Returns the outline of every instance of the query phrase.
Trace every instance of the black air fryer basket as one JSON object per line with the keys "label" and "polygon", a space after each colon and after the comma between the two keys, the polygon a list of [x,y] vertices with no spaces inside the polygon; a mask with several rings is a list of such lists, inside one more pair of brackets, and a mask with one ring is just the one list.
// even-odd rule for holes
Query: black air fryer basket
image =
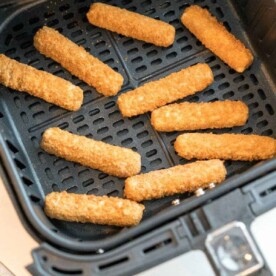
{"label": "black air fryer basket", "polygon": [[[154,265],[193,248],[204,248],[203,241],[208,232],[232,220],[241,220],[248,224],[258,215],[276,205],[272,192],[276,190],[274,176],[276,168],[276,159],[260,163],[225,161],[228,173],[227,180],[216,188],[199,197],[187,193],[145,203],[146,208],[142,223],[136,227],[124,228],[50,220],[43,212],[44,196],[53,191],[66,191],[75,193],[116,196],[123,196],[124,180],[75,164],[45,153],[39,146],[42,133],[49,127],[57,127],[113,144],[137,150],[142,156],[142,173],[188,162],[174,153],[173,144],[179,132],[161,133],[152,130],[149,114],[123,119],[116,104],[117,97],[103,97],[92,88],[73,76],[52,60],[41,55],[33,46],[33,37],[36,31],[44,25],[53,27],[122,74],[125,81],[120,94],[173,72],[200,62],[206,62],[211,67],[215,77],[213,84],[203,91],[184,99],[193,102],[204,102],[220,100],[241,100],[249,106],[250,117],[245,126],[212,131],[216,133],[252,133],[275,137],[276,125],[275,116],[276,106],[275,83],[275,34],[275,7],[273,1],[165,0],[110,0],[106,2],[171,23],[176,29],[175,43],[167,48],[162,48],[96,28],[87,22],[86,14],[93,0],[55,0],[50,1],[10,1],[10,5],[2,2],[0,10],[0,52],[19,61],[49,72],[66,79],[81,87],[85,92],[84,104],[78,112],[69,112],[24,93],[0,86],[0,154],[3,172],[23,222],[31,234],[41,243],[41,247],[33,252],[34,259],[33,272],[39,275],[64,275],[68,274],[83,275],[129,275]],[[231,69],[202,45],[180,22],[180,17],[184,9],[193,3],[209,9],[232,33],[246,44],[254,54],[254,64],[242,74]],[[227,209],[234,201],[238,212]],[[181,203],[175,207],[172,203],[178,198]]]}

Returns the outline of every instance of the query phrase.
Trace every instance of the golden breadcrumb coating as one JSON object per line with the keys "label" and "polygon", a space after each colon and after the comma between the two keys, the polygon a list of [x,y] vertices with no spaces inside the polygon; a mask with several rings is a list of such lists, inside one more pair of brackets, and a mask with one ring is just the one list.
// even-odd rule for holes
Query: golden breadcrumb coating
{"label": "golden breadcrumb coating", "polygon": [[43,134],[41,143],[41,147],[47,152],[70,161],[76,162],[89,167],[105,172],[105,173],[119,177],[128,177],[139,173],[141,168],[141,157],[139,154],[128,148],[111,145],[106,143],[70,133],[70,132],[62,130],[58,128],[49,128]]}
{"label": "golden breadcrumb coating", "polygon": [[164,132],[177,131],[192,130],[214,128],[224,128],[244,125],[248,118],[248,108],[242,101],[230,101],[219,101],[207,103],[192,103],[186,102],[179,104],[173,104],[162,107],[153,111],[151,115],[151,123],[156,130]]}
{"label": "golden breadcrumb coating", "polygon": [[125,189],[124,193],[127,198],[138,202],[140,201],[154,199],[179,193],[190,192],[194,191],[200,188],[205,188],[211,183],[219,183],[223,181],[227,173],[222,161],[218,160],[210,160],[208,161],[199,161],[185,165],[180,165],[166,169],[154,171],[144,174],[142,174],[127,178],[125,181]]}
{"label": "golden breadcrumb coating", "polygon": [[213,82],[213,75],[210,67],[206,64],[198,64],[181,70],[181,71],[174,73],[156,81],[149,82],[133,90],[119,96],[117,103],[123,116],[129,117],[145,113],[149,111],[152,111],[157,108],[166,104],[196,93],[204,89]]}
{"label": "golden breadcrumb coating", "polygon": [[55,30],[45,26],[34,35],[34,46],[39,52],[61,64],[66,69],[73,75],[74,75],[91,86],[95,87],[98,92],[106,96],[112,96],[117,94],[120,90],[123,83],[123,77],[107,65],[86,51],[83,47],[79,46]]}
{"label": "golden breadcrumb coating", "polygon": [[47,216],[54,219],[58,219],[68,221],[72,221],[84,223],[90,223],[106,225],[123,226],[121,227],[136,225],[141,221],[143,214],[144,206],[135,202],[130,200],[113,197],[89,195],[77,194],[62,192],[52,192],[46,196],[44,210]]}
{"label": "golden breadcrumb coating", "polygon": [[31,95],[42,99],[48,102],[59,106],[65,109],[72,111],[76,111],[81,107],[83,100],[83,93],[82,89],[74,85],[70,82],[44,71],[36,69],[30,66],[23,64],[4,55],[0,53],[0,82],[7,87],[23,92],[26,92]]}
{"label": "golden breadcrumb coating", "polygon": [[167,47],[173,44],[175,37],[175,28],[171,25],[162,21],[151,18],[140,14],[116,7],[109,5],[101,3],[95,3],[91,5],[91,6],[87,16],[89,22],[94,25],[117,33],[125,36],[130,37],[150,43],[159,46]]}
{"label": "golden breadcrumb coating", "polygon": [[186,133],[188,134],[183,134],[177,137],[174,147],[177,153],[182,157],[186,159],[215,159],[213,158],[249,161],[266,159],[274,157],[276,153],[276,140],[270,137],[254,135],[232,134],[223,134],[201,133]]}
{"label": "golden breadcrumb coating", "polygon": [[233,69],[241,73],[251,65],[253,61],[253,56],[250,50],[245,47],[243,43],[234,37],[234,35],[227,31],[227,29],[220,23],[219,23],[215,17],[211,15],[207,9],[204,9],[196,5],[193,5],[187,8],[186,8],[181,18],[182,23],[210,50]]}

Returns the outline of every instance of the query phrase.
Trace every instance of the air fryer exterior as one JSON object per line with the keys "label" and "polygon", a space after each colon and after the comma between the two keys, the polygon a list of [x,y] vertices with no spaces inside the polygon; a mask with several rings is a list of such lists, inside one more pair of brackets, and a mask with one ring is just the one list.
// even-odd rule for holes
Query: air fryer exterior
{"label": "air fryer exterior", "polygon": [[[275,186],[274,179],[276,171],[276,159],[260,163],[247,170],[243,170],[241,165],[241,175],[236,167],[231,169],[234,173],[224,184],[206,192],[204,196],[199,197],[187,195],[169,198],[159,206],[149,205],[152,217],[144,221],[139,227],[126,230],[121,233],[117,229],[109,228],[110,233],[117,233],[109,238],[100,234],[98,240],[80,243],[57,234],[44,227],[45,220],[40,210],[37,215],[30,206],[48,189],[44,190],[39,185],[31,189],[34,201],[25,204],[24,183],[22,176],[34,183],[37,179],[28,176],[33,175],[32,166],[26,166],[21,172],[14,160],[18,160],[20,164],[30,164],[31,160],[20,152],[13,152],[12,148],[19,149],[23,146],[20,138],[14,135],[14,124],[6,113],[8,108],[0,101],[0,154],[3,169],[1,173],[6,175],[6,182],[24,225],[31,234],[41,243],[40,247],[33,251],[34,263],[28,269],[35,275],[55,275],[54,266],[60,271],[70,271],[78,275],[132,275],[193,249],[198,249],[206,251],[204,242],[208,233],[228,223],[236,220],[244,222],[247,227],[259,215],[276,206],[276,198],[269,191]],[[260,103],[262,109],[254,110],[255,114],[261,111],[268,114],[262,119],[269,125],[260,130],[273,137],[276,130],[274,111],[276,100],[275,89],[276,73],[275,28],[276,6],[273,0],[255,1],[246,0],[240,1],[234,0],[220,4],[224,13],[229,8],[226,15],[227,19],[233,17],[231,23],[237,31],[242,26],[239,34],[253,50],[256,57],[256,62],[244,78],[252,81],[255,90],[261,91],[256,102]],[[166,72],[160,72],[164,69],[157,67],[156,71],[161,73],[155,74],[155,68],[148,74],[138,71],[139,79],[133,79],[131,75],[136,70],[134,64],[130,69],[123,72],[130,81],[131,85],[126,83],[122,91],[127,91],[133,86],[137,86],[149,79],[155,79],[169,72],[194,63],[193,59],[188,59],[183,62],[166,63]],[[0,33],[5,32],[6,25],[19,14],[46,1],[18,1],[2,1],[0,7],[0,18],[7,18],[4,24],[0,25]],[[214,68],[218,65],[223,66],[221,62],[213,59],[211,54],[206,54],[203,58],[198,54],[201,50],[201,46],[194,41],[192,45],[196,50],[191,56],[195,57],[197,62],[201,60],[209,63]],[[100,109],[100,116],[106,119],[111,116],[112,112],[116,112],[115,107],[111,106],[111,111],[107,111],[106,103],[96,102]],[[266,263],[259,275],[272,275]],[[219,69],[219,73],[230,77],[229,68]],[[165,144],[170,144],[172,137],[159,137]],[[172,206],[171,202],[176,199],[180,199],[180,205]],[[144,66],[151,67],[151,60],[144,60]],[[126,9],[132,6],[128,2],[134,2],[138,6],[138,1],[126,1]],[[233,90],[238,91],[240,86],[233,81]],[[159,165],[169,166],[176,160],[172,157],[172,161]],[[212,99],[212,90],[210,94],[201,100]],[[221,99],[228,96],[226,92],[221,92]],[[38,135],[46,128],[42,127],[39,131],[33,130]],[[134,136],[140,134],[134,130],[129,130]],[[115,46],[114,55],[118,55],[118,46]],[[116,45],[114,38],[107,35],[109,39]],[[67,123],[65,119],[60,119],[59,124]],[[157,249],[145,254],[150,247]],[[252,104],[253,108],[255,102],[248,99],[248,104]],[[142,45],[138,45],[139,51],[145,49]],[[221,82],[213,89],[219,89]],[[85,112],[93,111],[85,107]],[[191,97],[192,102],[199,100]],[[90,117],[85,119],[88,125]],[[235,211],[229,207],[235,205]],[[112,125],[107,123],[107,127],[112,128]],[[249,129],[243,128],[244,134]],[[265,191],[268,196],[261,196]],[[128,48],[123,54],[127,57],[127,52]],[[187,6],[185,1],[182,10]],[[120,192],[119,183],[116,187]],[[220,2],[206,0],[205,2]],[[103,230],[98,228],[99,234]],[[143,117],[144,122],[148,119]],[[26,111],[27,115],[32,115]],[[87,192],[84,187],[83,192]],[[163,208],[167,209],[160,212]]]}

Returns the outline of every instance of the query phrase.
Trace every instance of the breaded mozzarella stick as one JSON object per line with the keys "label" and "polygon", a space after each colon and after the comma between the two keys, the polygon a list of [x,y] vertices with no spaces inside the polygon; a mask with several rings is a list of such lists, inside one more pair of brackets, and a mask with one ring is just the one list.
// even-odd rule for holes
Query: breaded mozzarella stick
{"label": "breaded mozzarella stick", "polygon": [[254,135],[232,134],[223,134],[201,133],[186,133],[188,134],[183,134],[177,137],[174,147],[177,153],[182,157],[186,159],[212,159],[216,158],[220,159],[224,159],[249,161],[266,159],[274,157],[276,153],[276,140],[270,137]]}
{"label": "breaded mozzarella stick", "polygon": [[118,97],[117,103],[123,116],[129,117],[145,113],[149,111],[152,111],[157,108],[166,104],[196,93],[204,89],[213,82],[213,75],[210,67],[206,64],[198,64],[181,70],[180,72],[173,73],[166,77],[155,81],[149,82],[129,92],[123,94]]}
{"label": "breaded mozzarella stick", "polygon": [[68,193],[66,192],[52,192],[46,196],[44,210],[47,216],[54,219],[58,219],[68,221],[72,221],[84,223],[90,223],[106,225],[122,226],[128,226],[137,225],[142,218],[143,214],[144,206],[135,202],[125,199],[113,197],[89,195]]}
{"label": "breaded mozzarella stick", "polygon": [[99,141],[87,138],[83,136],[76,135],[58,128],[49,128],[43,134],[41,143],[41,147],[47,152],[70,161],[76,162],[89,167],[100,170],[108,174],[120,177],[128,177],[139,173],[141,168],[141,156],[137,153],[130,149],[112,145]]}
{"label": "breaded mozzarella stick", "polygon": [[0,82],[7,87],[23,92],[26,92],[31,95],[42,99],[48,102],[59,106],[65,109],[72,111],[76,111],[81,107],[83,100],[83,93],[82,89],[65,80],[61,78],[44,71],[36,69],[32,67],[9,58],[1,53],[0,56]]}
{"label": "breaded mozzarella stick", "polygon": [[92,4],[88,13],[87,14],[88,21],[95,26],[109,30],[125,36],[130,37],[160,46],[167,47],[173,44],[175,36],[175,28],[171,25],[167,23],[133,12],[106,4],[99,3]]}
{"label": "breaded mozzarella stick", "polygon": [[179,193],[190,192],[194,191],[200,188],[205,188],[211,183],[219,183],[224,180],[227,173],[222,161],[218,160],[210,160],[208,161],[199,161],[185,165],[180,165],[166,169],[154,171],[144,174],[142,174],[127,178],[125,182],[125,189],[124,193],[127,198],[139,202],[145,200],[155,199]]}
{"label": "breaded mozzarella stick", "polygon": [[218,128],[224,128],[244,125],[248,118],[248,108],[242,101],[230,101],[221,101],[206,103],[192,103],[186,102],[179,104],[173,104],[162,107],[153,111],[151,115],[151,122],[154,128],[158,131],[168,132],[173,131],[195,130],[199,129]]}
{"label": "breaded mozzarella stick", "polygon": [[241,73],[250,66],[253,61],[253,56],[250,50],[245,47],[243,43],[234,37],[234,35],[227,31],[227,29],[220,23],[219,23],[215,17],[211,15],[207,9],[204,9],[196,5],[193,5],[187,8],[186,8],[181,18],[182,23],[209,49],[228,65],[236,71]]}
{"label": "breaded mozzarella stick", "polygon": [[79,46],[55,30],[45,26],[34,35],[34,45],[39,52],[61,64],[66,69],[73,75],[74,75],[85,82],[89,85],[95,87],[98,92],[106,96],[112,96],[118,93],[123,83],[123,77],[107,65],[86,51],[83,47]]}

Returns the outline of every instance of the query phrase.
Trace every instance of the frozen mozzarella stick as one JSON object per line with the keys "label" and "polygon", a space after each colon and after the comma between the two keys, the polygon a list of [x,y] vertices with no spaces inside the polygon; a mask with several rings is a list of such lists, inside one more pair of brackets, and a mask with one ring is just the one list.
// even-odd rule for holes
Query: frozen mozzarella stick
{"label": "frozen mozzarella stick", "polygon": [[174,147],[178,155],[186,159],[213,159],[215,158],[229,160],[237,160],[248,161],[269,159],[275,156],[276,152],[276,140],[270,137],[254,135],[232,134],[223,134],[201,133],[186,133],[188,134],[183,134],[177,137]]}
{"label": "frozen mozzarella stick", "polygon": [[219,23],[215,17],[211,15],[207,9],[204,9],[196,5],[193,5],[187,8],[186,8],[181,18],[182,22],[185,26],[192,33],[209,49],[233,69],[241,73],[250,66],[253,61],[253,56],[250,50],[246,48],[242,42],[235,38],[235,36],[228,31],[221,23]]}
{"label": "frozen mozzarella stick", "polygon": [[144,206],[135,202],[125,199],[113,197],[89,195],[77,194],[62,192],[52,192],[46,196],[45,200],[44,211],[48,217],[55,219],[85,223],[90,223],[106,225],[122,226],[128,226],[137,225],[142,218],[143,214]]}
{"label": "frozen mozzarella stick", "polygon": [[133,12],[124,9],[101,3],[92,4],[88,13],[87,14],[88,21],[95,26],[109,30],[125,36],[130,37],[150,43],[159,46],[167,47],[173,44],[175,37],[175,28],[171,25],[167,23]]}
{"label": "frozen mozzarella stick", "polygon": [[223,181],[227,173],[223,161],[217,160],[210,160],[208,161],[199,161],[185,165],[180,165],[166,169],[154,171],[144,174],[137,175],[126,179],[124,193],[127,198],[139,202],[145,200],[155,199],[179,193],[190,192],[194,191],[200,188],[205,188],[211,183],[219,183]]}
{"label": "frozen mozzarella stick", "polygon": [[221,101],[206,103],[192,103],[186,102],[179,104],[173,104],[162,107],[153,111],[151,115],[151,123],[156,130],[164,132],[190,130],[205,129],[224,128],[244,125],[248,118],[248,108],[242,101],[230,101]]}
{"label": "frozen mozzarella stick", "polygon": [[123,178],[124,177],[128,177],[139,173],[141,168],[141,156],[137,153],[130,149],[112,145],[103,142],[90,139],[84,136],[76,135],[58,128],[49,128],[44,133],[42,137],[41,146],[45,151],[49,153],[73,162],[79,163],[84,166],[90,167],[104,172],[108,174]]}
{"label": "frozen mozzarella stick", "polygon": [[70,82],[46,72],[21,63],[6,56],[0,53],[0,82],[7,87],[23,92],[26,92],[31,95],[42,99],[48,102],[59,106],[65,109],[72,111],[76,111],[81,107],[83,100],[83,91],[78,87],[74,85]]}
{"label": "frozen mozzarella stick", "polygon": [[139,115],[155,109],[166,104],[196,93],[204,89],[213,82],[213,75],[210,67],[206,64],[198,64],[181,70],[180,72],[173,73],[166,77],[155,81],[149,82],[138,88],[119,96],[117,103],[121,112],[124,117],[129,117]]}
{"label": "frozen mozzarella stick", "polygon": [[97,91],[105,96],[112,96],[118,93],[123,83],[123,77],[111,68],[85,50],[83,47],[79,46],[55,30],[45,26],[34,35],[34,46],[39,52],[61,64],[66,69],[73,75],[74,75],[89,85],[96,88]]}

